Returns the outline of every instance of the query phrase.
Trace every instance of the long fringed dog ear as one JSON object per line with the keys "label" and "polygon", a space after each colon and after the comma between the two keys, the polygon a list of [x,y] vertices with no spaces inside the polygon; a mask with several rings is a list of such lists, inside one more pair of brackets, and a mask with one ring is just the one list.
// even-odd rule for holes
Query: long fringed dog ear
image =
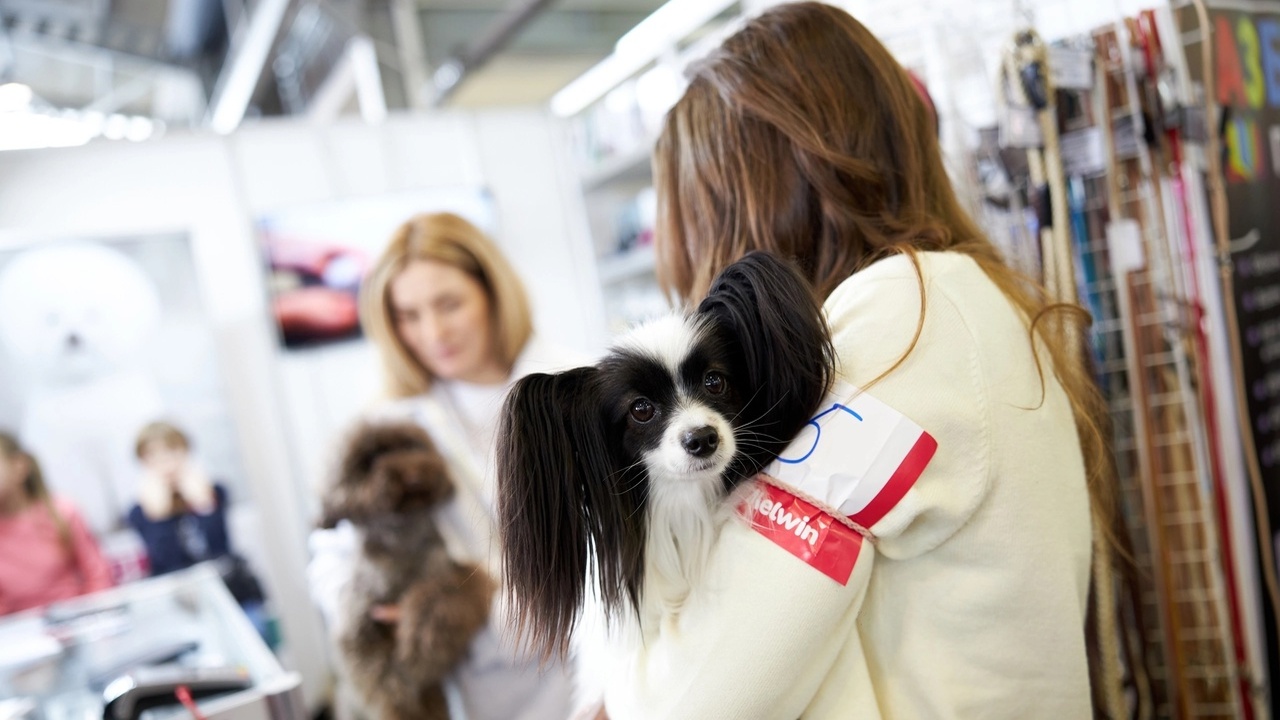
{"label": "long fringed dog ear", "polygon": [[499,436],[497,509],[502,540],[503,572],[520,637],[545,657],[567,654],[569,640],[587,589],[588,575],[594,564],[608,596],[608,587],[617,583],[622,568],[617,554],[608,550],[619,546],[616,535],[627,521],[622,504],[608,481],[614,470],[600,416],[595,367],[584,367],[556,375],[538,374],[526,376],[515,385],[506,400]]}
{"label": "long fringed dog ear", "polygon": [[812,289],[793,265],[765,252],[752,252],[723,270],[696,311],[741,348],[747,376],[746,405],[741,417],[748,419],[743,428],[749,439],[735,469],[742,476],[756,473],[782,450],[813,414],[831,384],[834,373],[834,353],[824,315]]}

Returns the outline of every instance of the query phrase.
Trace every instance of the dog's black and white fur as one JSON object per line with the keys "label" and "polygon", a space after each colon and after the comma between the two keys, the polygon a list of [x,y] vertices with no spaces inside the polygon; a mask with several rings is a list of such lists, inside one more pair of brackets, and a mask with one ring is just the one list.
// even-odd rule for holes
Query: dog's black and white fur
{"label": "dog's black and white fur", "polygon": [[620,623],[640,629],[664,612],[678,611],[697,580],[724,518],[727,494],[768,464],[810,418],[830,384],[834,359],[825,321],[812,291],[794,267],[770,255],[754,252],[728,267],[715,281],[706,299],[692,313],[668,317],[640,326],[616,344],[600,363],[554,375],[528,375],[509,394],[499,435],[498,502],[505,576],[512,608],[526,640],[547,655],[566,652],[585,605],[598,602],[614,629]]}

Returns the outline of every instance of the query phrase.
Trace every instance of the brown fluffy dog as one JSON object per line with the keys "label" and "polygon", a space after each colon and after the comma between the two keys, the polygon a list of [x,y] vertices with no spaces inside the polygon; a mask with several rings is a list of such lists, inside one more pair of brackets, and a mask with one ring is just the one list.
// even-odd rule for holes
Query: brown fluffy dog
{"label": "brown fluffy dog", "polygon": [[[351,436],[341,461],[339,477],[324,499],[324,526],[330,527],[345,518],[361,532],[362,547],[352,581],[343,599],[339,644],[349,678],[371,716],[383,720],[422,720],[449,717],[441,681],[466,654],[470,641],[488,620],[493,583],[478,567],[457,564],[447,555],[445,545],[431,510],[450,498],[454,490],[443,460],[424,430],[413,424],[361,425]],[[372,606],[397,605],[401,614],[398,624],[377,622],[369,616]]]}

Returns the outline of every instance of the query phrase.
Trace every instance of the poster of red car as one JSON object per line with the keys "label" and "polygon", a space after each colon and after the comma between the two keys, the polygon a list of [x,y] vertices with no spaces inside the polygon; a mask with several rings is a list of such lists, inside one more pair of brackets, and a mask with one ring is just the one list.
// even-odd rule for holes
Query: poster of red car
{"label": "poster of red car", "polygon": [[496,231],[496,220],[490,195],[484,189],[456,188],[418,191],[332,201],[285,208],[260,215],[255,224],[268,268],[272,311],[283,347],[291,349],[313,348],[362,337],[358,309],[359,290],[365,274],[386,245],[395,229],[416,213],[447,211],[460,214],[492,234]]}

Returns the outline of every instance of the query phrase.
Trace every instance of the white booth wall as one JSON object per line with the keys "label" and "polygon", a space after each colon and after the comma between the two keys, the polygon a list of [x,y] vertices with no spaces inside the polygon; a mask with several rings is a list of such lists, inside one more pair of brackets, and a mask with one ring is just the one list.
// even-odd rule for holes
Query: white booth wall
{"label": "white booth wall", "polygon": [[305,586],[306,536],[314,519],[316,486],[325,479],[335,440],[380,389],[379,369],[368,343],[354,342],[299,353],[281,350],[269,311],[263,258],[252,220],[263,213],[292,206],[405,191],[484,186],[496,205],[499,242],[527,284],[540,336],[583,353],[596,353],[606,339],[600,297],[577,181],[569,169],[562,125],[538,109],[394,116],[376,127],[353,121],[321,126],[293,120],[252,123],[230,135],[176,134],[146,143],[106,142],[75,148],[0,154],[0,248],[62,238],[106,238],[175,231],[188,233],[209,321],[213,326],[245,470],[249,507],[234,520],[235,545],[265,571],[268,590],[280,614],[287,663],[302,674],[308,704],[316,707],[326,687],[328,647]]}

